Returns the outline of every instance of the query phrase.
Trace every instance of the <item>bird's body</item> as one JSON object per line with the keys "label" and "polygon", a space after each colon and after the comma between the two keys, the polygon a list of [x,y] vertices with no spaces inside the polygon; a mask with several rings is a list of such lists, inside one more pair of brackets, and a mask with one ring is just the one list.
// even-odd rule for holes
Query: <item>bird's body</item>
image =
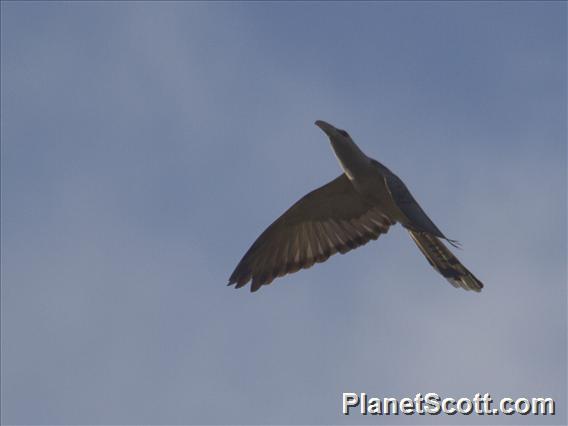
{"label": "bird's body", "polygon": [[244,256],[229,279],[229,285],[235,284],[238,289],[252,279],[251,290],[256,291],[263,285],[269,284],[275,278],[324,261],[336,252],[344,253],[377,238],[398,222],[408,230],[411,236],[430,264],[454,286],[469,290],[480,291],[483,285],[449,250],[440,239],[444,239],[454,245],[455,241],[447,239],[421,208],[400,178],[379,162],[365,155],[346,132],[322,121],[316,121],[316,125],[328,135],[334,152],[344,173],[329,183],[303,197],[263,232]]}

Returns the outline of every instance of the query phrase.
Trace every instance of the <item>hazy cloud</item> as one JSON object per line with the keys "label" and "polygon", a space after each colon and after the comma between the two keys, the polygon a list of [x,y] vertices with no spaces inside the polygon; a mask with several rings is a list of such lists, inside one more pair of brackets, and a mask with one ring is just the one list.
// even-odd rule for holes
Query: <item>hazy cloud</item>
{"label": "hazy cloud", "polygon": [[[561,424],[566,422],[566,30],[565,3],[185,3],[2,3],[2,125],[2,422],[8,424],[178,424],[399,424]],[[258,233],[299,197],[341,173],[324,135],[312,123],[321,118],[348,129],[363,150],[399,173],[440,228],[465,246],[457,255],[487,286],[480,295],[455,290],[432,270],[400,226],[362,249],[280,280],[254,295],[224,287],[230,272]],[[559,411],[555,417],[342,417],[341,392],[365,392],[379,396],[408,396],[428,392],[457,397],[489,392],[495,397],[553,396]]]}

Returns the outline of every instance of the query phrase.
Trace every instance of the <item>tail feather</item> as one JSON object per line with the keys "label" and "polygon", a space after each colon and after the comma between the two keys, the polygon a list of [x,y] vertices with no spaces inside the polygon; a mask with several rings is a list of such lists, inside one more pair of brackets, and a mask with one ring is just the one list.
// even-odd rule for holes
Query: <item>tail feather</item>
{"label": "tail feather", "polygon": [[430,264],[456,288],[460,287],[466,290],[472,290],[479,293],[483,287],[483,283],[472,274],[451,252],[440,239],[435,236],[426,233],[409,230],[410,235]]}

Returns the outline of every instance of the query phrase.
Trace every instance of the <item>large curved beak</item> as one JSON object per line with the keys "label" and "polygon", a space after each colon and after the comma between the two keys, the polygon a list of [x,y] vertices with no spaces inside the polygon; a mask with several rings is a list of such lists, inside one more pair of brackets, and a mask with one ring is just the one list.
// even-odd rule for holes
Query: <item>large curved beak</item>
{"label": "large curved beak", "polygon": [[337,131],[335,127],[328,123],[322,120],[318,120],[314,122],[316,126],[317,126],[330,137]]}

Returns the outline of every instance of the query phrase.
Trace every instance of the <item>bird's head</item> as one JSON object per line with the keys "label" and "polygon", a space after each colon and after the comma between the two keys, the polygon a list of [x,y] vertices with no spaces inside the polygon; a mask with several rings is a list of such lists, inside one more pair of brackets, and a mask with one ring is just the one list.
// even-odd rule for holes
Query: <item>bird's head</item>
{"label": "bird's head", "polygon": [[345,130],[339,129],[328,123],[318,119],[315,123],[329,138],[331,146],[340,164],[347,176],[351,179],[362,170],[366,170],[369,166],[370,159],[362,152]]}
{"label": "bird's head", "polygon": [[334,142],[351,141],[351,137],[345,130],[339,129],[330,124],[326,122],[321,120],[317,120],[314,125],[318,126],[330,139],[330,140]]}

